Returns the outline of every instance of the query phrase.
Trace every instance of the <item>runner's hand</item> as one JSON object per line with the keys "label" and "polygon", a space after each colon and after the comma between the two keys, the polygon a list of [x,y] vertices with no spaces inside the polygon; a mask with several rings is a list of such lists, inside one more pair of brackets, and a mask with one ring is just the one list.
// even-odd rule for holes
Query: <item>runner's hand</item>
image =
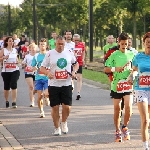
{"label": "runner's hand", "polygon": [[115,71],[118,72],[123,72],[124,70],[124,68],[122,67],[115,67]]}
{"label": "runner's hand", "polygon": [[54,79],[54,75],[50,72],[48,72],[47,77],[50,79]]}
{"label": "runner's hand", "polygon": [[76,79],[76,72],[72,71],[72,77],[71,75],[72,79]]}
{"label": "runner's hand", "polygon": [[129,85],[133,85],[133,78],[131,74],[127,79],[127,81]]}
{"label": "runner's hand", "polygon": [[9,55],[5,55],[7,56],[3,56],[3,59],[8,59],[9,57]]}

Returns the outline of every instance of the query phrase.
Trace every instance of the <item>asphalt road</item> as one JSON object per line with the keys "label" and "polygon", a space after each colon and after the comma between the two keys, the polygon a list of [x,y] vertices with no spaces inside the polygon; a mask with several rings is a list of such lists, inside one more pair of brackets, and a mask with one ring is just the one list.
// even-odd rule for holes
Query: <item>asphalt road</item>
{"label": "asphalt road", "polygon": [[140,130],[140,119],[138,111],[136,106],[133,107],[134,114],[132,115],[129,127],[131,134],[131,141],[124,141],[121,143],[114,143],[114,137],[115,129],[113,123],[113,108],[112,101],[109,96],[109,90],[104,90],[100,87],[95,86],[85,83],[83,85],[81,94],[82,98],[78,101],[75,100],[76,92],[74,90],[73,100],[73,104],[71,113],[69,117],[68,122],[69,131],[67,135],[63,135],[56,137],[52,135],[54,129],[52,120],[50,114],[51,107],[45,106],[44,109],[46,118],[39,118],[39,111],[36,104],[35,108],[30,108],[29,105],[28,89],[24,77],[23,71],[21,69],[21,75],[18,84],[18,96],[17,101],[18,109],[11,109],[13,108],[5,109],[5,101],[3,97],[3,83],[1,78],[0,81],[0,120],[3,125],[26,150],[142,150],[142,144]]}

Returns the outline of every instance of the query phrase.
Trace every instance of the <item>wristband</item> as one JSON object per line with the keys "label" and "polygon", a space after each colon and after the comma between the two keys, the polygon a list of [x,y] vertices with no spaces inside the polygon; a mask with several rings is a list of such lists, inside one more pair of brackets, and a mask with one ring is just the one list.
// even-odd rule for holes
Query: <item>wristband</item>
{"label": "wristband", "polygon": [[115,67],[112,67],[111,70],[111,72],[115,72]]}

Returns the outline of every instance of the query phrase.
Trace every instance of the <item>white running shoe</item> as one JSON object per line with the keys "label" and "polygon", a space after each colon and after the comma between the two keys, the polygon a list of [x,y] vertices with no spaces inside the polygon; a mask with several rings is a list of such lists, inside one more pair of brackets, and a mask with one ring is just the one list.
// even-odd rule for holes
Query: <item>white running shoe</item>
{"label": "white running shoe", "polygon": [[53,135],[56,136],[57,136],[61,135],[61,131],[60,127],[56,128],[55,127]]}
{"label": "white running shoe", "polygon": [[41,111],[40,116],[40,118],[44,118],[45,116],[44,111]]}
{"label": "white running shoe", "polygon": [[35,105],[33,100],[31,103],[30,101],[30,107],[34,107]]}
{"label": "white running shoe", "polygon": [[62,127],[62,133],[67,134],[68,133],[68,129],[67,122],[63,122],[61,123]]}

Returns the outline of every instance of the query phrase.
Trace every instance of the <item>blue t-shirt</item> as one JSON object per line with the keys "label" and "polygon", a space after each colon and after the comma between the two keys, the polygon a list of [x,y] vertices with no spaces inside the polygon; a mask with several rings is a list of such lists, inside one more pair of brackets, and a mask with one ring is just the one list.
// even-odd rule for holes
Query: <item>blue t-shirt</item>
{"label": "blue t-shirt", "polygon": [[38,69],[36,72],[35,76],[35,80],[40,80],[40,79],[44,80],[48,80],[48,77],[44,75],[40,75],[39,73],[40,69],[40,67],[46,54],[37,53],[33,58],[32,63],[32,67],[37,67]]}
{"label": "blue t-shirt", "polygon": [[139,53],[138,53],[133,60],[132,64],[134,64],[132,65],[138,68],[138,74],[136,78],[135,79],[135,84],[134,89],[137,90],[150,90],[150,87],[145,88],[141,87],[139,87],[139,74],[142,73],[146,72],[150,73],[150,55],[145,55],[145,53],[143,52]]}

